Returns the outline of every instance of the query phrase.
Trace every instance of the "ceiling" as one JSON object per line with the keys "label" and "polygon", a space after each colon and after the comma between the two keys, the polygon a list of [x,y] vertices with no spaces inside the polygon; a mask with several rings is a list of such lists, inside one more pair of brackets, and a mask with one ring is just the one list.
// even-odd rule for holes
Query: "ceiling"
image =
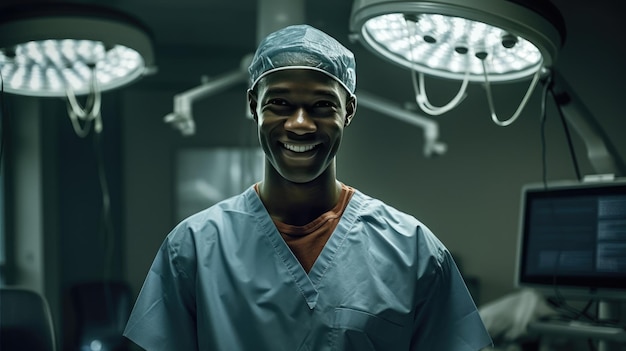
{"label": "ceiling", "polygon": [[[73,2],[109,6],[135,17],[153,31],[157,60],[164,59],[181,53],[198,54],[220,51],[245,52],[253,50],[258,37],[257,22],[261,20],[272,21],[272,18],[259,18],[257,10],[261,3],[266,7],[286,1],[284,0],[129,0],[69,0]],[[301,0],[306,15],[305,21],[336,36],[344,43],[348,42],[348,23],[352,4],[352,0]],[[569,31],[594,19],[588,16],[593,13],[595,23],[615,32],[611,26],[620,26],[617,8],[618,2],[610,0],[602,0],[591,2],[579,0],[552,0],[564,14]],[[3,0],[0,5],[0,9],[15,4],[68,2],[55,0]],[[580,21],[581,16],[586,19]]]}
{"label": "ceiling", "polygon": [[[155,48],[155,59],[159,72],[147,81],[157,83],[177,79],[187,84],[200,81],[199,72],[208,71],[207,67],[189,68],[204,60],[224,57],[226,62],[216,70],[223,71],[240,64],[232,59],[252,52],[258,39],[257,22],[274,20],[269,17],[259,18],[257,9],[261,3],[266,6],[290,0],[69,0],[75,2],[113,7],[136,18],[147,26],[153,33]],[[619,1],[607,0],[584,1],[580,0],[552,0],[564,16],[568,34],[563,48],[557,60],[557,66],[562,66],[565,74],[575,88],[583,87],[590,82],[602,85],[607,82],[601,74],[626,79],[626,73],[622,60],[626,53],[626,46],[619,42],[619,38],[626,32]],[[351,42],[348,38],[349,17],[352,5],[352,0],[302,0],[305,16],[305,21],[329,33],[355,51],[357,58],[357,70],[360,62],[366,62],[361,67],[366,73],[359,72],[360,83],[370,85],[377,81],[366,76],[380,74],[380,62],[357,42]],[[1,0],[0,9],[15,4],[55,3],[68,1],[48,0]],[[402,70],[385,64],[385,74],[398,74]],[[583,72],[582,68],[594,67],[596,74],[589,70]],[[372,90],[387,91],[376,87],[365,87]],[[220,72],[207,72],[214,75]],[[622,79],[617,79],[621,85]]]}
{"label": "ceiling", "polygon": [[[259,4],[279,8],[281,3],[289,2],[298,3],[306,15],[306,22],[323,28],[332,34],[344,32],[347,34],[348,19],[352,1],[344,0],[317,0],[313,1],[305,0],[174,0],[26,0],[1,0],[0,9],[14,5],[36,4],[73,3],[87,4],[111,7],[136,18],[151,30],[154,39],[156,59],[158,62],[182,55],[204,55],[220,53],[237,53],[253,51],[257,42],[257,23],[259,19],[257,9]],[[289,25],[293,19],[285,18],[277,20],[270,18],[264,18],[265,21],[284,21]]]}

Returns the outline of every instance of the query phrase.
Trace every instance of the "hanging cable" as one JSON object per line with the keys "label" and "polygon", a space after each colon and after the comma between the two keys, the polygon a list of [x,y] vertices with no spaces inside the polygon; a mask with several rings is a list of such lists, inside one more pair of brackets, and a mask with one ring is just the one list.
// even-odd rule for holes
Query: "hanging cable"
{"label": "hanging cable", "polygon": [[111,205],[110,194],[106,175],[105,164],[103,153],[102,132],[103,128],[101,112],[101,92],[96,73],[95,64],[91,68],[90,89],[84,107],[80,105],[70,84],[66,86],[67,106],[67,111],[75,133],[79,138],[86,138],[93,129],[94,133],[92,138],[98,176],[98,180],[101,193],[101,232],[103,237],[104,251],[104,267],[103,276],[104,280],[112,278],[112,266],[114,253],[115,239],[112,219],[111,216]]}
{"label": "hanging cable", "polygon": [[5,119],[7,118],[6,109],[4,98],[4,78],[0,69],[0,171],[1,173],[4,163],[4,153],[6,142],[6,138],[8,134],[6,127]]}
{"label": "hanging cable", "polygon": [[[443,106],[435,106],[431,104],[427,97],[424,79],[424,74],[421,72],[417,73],[415,69],[411,69],[413,86],[416,96],[416,101],[419,107],[425,112],[431,115],[440,115],[453,109],[461,103],[467,95],[466,92],[469,80],[469,67],[466,71],[461,87],[453,99]],[[416,75],[419,75],[419,82],[415,82],[417,81]]]}
{"label": "hanging cable", "polygon": [[541,151],[542,180],[544,186],[544,190],[547,190],[547,169],[546,150],[547,148],[545,134],[545,124],[547,117],[547,110],[546,106],[547,96],[549,90],[549,86],[551,85],[552,76],[551,74],[546,77],[547,80],[544,85],[542,93],[541,105],[540,120],[540,129]]}
{"label": "hanging cable", "polygon": [[540,76],[541,69],[537,70],[532,79],[530,85],[521,102],[514,114],[508,119],[503,121],[499,119],[496,114],[493,99],[485,61],[487,56],[485,52],[484,55],[476,55],[481,61],[483,69],[483,73],[485,80],[485,87],[487,95],[488,103],[490,110],[491,116],[494,123],[499,126],[508,126],[514,122],[519,116],[521,112],[526,105],[535,87],[539,80]]}
{"label": "hanging cable", "polygon": [[9,283],[7,276],[10,272],[13,259],[10,257],[11,253],[7,249],[7,236],[9,229],[7,227],[5,219],[6,215],[5,209],[7,204],[5,187],[7,183],[5,172],[6,167],[4,158],[5,148],[7,144],[8,128],[7,130],[8,118],[7,110],[4,98],[4,78],[0,69],[0,188],[0,209],[3,213],[0,213],[0,257],[2,257],[2,264],[0,264],[0,285]]}
{"label": "hanging cable", "polygon": [[[99,134],[102,130],[101,107],[101,92],[98,81],[95,66],[91,66],[90,90],[86,102],[85,107],[80,106],[77,100],[71,84],[67,84],[66,88],[67,106],[67,111],[76,135],[82,138],[86,137],[92,129],[92,125],[95,132]],[[85,123],[81,127],[81,120]]]}
{"label": "hanging cable", "polygon": [[[577,179],[580,181],[582,180],[580,169],[577,159],[575,149],[574,149],[571,135],[570,130],[563,112],[558,103],[556,103],[560,118],[565,134],[568,145],[568,149],[571,157],[572,158],[572,162]],[[553,90],[549,89],[554,101],[556,102],[557,99]]]}
{"label": "hanging cable", "polygon": [[102,232],[104,244],[104,280],[112,279],[112,266],[114,253],[115,239],[113,223],[111,216],[111,206],[110,193],[106,175],[106,170],[103,152],[102,137],[102,133],[95,133],[93,136],[93,145],[96,158],[96,163],[101,194],[102,203],[101,218]]}
{"label": "hanging cable", "polygon": [[[405,21],[409,34],[410,56],[410,60],[412,64],[411,75],[413,87],[417,104],[423,111],[431,115],[440,115],[453,109],[461,103],[467,95],[466,92],[469,81],[469,65],[466,65],[466,70],[463,81],[459,90],[455,96],[446,104],[442,106],[435,106],[431,104],[427,96],[424,80],[424,74],[417,69],[413,55],[415,50],[412,38],[416,38],[416,33],[413,28],[418,25],[415,20],[411,20],[405,17]],[[419,73],[419,82],[417,76]]]}
{"label": "hanging cable", "polygon": [[548,301],[554,306],[562,310],[565,310],[573,315],[567,317],[572,320],[579,320],[583,317],[585,317],[587,322],[597,323],[597,318],[596,318],[588,313],[589,307],[593,304],[593,300],[589,300],[586,305],[583,309],[579,309],[570,305],[565,298],[561,293],[557,279],[560,273],[560,266],[562,251],[558,251],[555,263],[554,271],[552,275],[552,282],[553,288],[555,295],[555,299],[548,299]]}

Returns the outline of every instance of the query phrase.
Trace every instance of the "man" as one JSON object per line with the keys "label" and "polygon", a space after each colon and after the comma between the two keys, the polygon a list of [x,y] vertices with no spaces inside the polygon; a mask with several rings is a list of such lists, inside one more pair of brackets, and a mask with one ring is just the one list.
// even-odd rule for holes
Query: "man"
{"label": "man", "polygon": [[352,53],[331,37],[309,25],[289,26],[272,34],[262,41],[249,68],[251,84],[248,94],[250,108],[257,123],[259,139],[266,156],[264,179],[239,195],[221,202],[183,221],[167,236],[149,272],[124,334],[145,350],[296,351],[352,350],[357,351],[477,351],[491,342],[452,258],[442,243],[418,220],[360,192],[336,180],[335,158],[345,129],[354,117],[357,101],[354,94],[356,82],[355,63]]}

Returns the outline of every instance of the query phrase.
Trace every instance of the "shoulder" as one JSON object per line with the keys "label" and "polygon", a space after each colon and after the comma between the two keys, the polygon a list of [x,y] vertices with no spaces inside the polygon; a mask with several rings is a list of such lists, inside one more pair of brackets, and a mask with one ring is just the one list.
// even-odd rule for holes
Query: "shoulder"
{"label": "shoulder", "polygon": [[440,264],[444,259],[447,250],[445,246],[427,225],[413,215],[400,210],[388,204],[381,200],[365,194],[360,191],[355,189],[353,199],[360,208],[359,211],[358,220],[363,225],[369,227],[379,228],[379,232],[384,235],[399,238],[408,245],[407,250],[410,248],[417,250],[416,254],[422,257],[429,256],[435,258]]}
{"label": "shoulder", "polygon": [[189,230],[195,232],[203,231],[215,226],[222,225],[230,218],[235,217],[247,217],[258,214],[260,206],[253,201],[259,202],[255,192],[251,187],[244,191],[244,192],[221,201],[203,210],[193,214],[181,221],[176,227],[177,230]]}
{"label": "shoulder", "polygon": [[358,203],[361,208],[361,214],[371,220],[389,220],[394,219],[409,222],[412,224],[424,225],[417,218],[388,204],[382,200],[371,196],[362,192],[355,188],[352,200]]}
{"label": "shoulder", "polygon": [[221,233],[229,233],[233,232],[235,227],[250,222],[250,218],[258,215],[258,211],[252,202],[250,191],[255,192],[251,188],[242,193],[221,201],[203,210],[191,215],[179,222],[167,236],[165,243],[171,250],[175,252],[193,249],[193,247],[200,245],[208,245],[217,240]]}
{"label": "shoulder", "polygon": [[254,225],[259,212],[254,210],[254,205],[250,205],[251,200],[248,190],[240,194],[221,201],[180,221],[166,236],[160,248],[157,259],[173,265],[180,274],[189,275],[194,274],[198,256],[209,257],[215,252],[221,250],[220,246],[233,245],[241,240],[237,237],[250,232],[246,226]]}
{"label": "shoulder", "polygon": [[413,232],[417,230],[429,237],[434,235],[425,223],[413,215],[400,210],[386,203],[382,200],[373,197],[363,193],[355,189],[353,200],[360,207],[359,212],[359,216],[360,220],[371,224],[384,226],[393,231],[404,232]]}

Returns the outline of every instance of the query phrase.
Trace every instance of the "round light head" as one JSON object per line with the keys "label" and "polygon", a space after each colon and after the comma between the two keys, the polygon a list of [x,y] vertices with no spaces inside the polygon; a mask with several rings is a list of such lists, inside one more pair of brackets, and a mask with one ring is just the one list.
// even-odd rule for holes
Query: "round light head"
{"label": "round light head", "polygon": [[444,78],[463,80],[468,72],[470,81],[485,81],[482,61],[486,64],[489,81],[496,82],[517,80],[531,76],[543,67],[548,67],[553,64],[564,39],[564,25],[559,13],[546,0],[540,9],[534,5],[532,9],[521,4],[521,1],[491,0],[395,1],[367,0],[356,0],[352,12],[350,30],[357,35],[364,46],[395,64],[430,75]]}
{"label": "round light head", "polygon": [[153,50],[150,36],[145,28],[131,18],[108,9],[72,4],[50,4],[45,8],[14,9],[10,12],[5,10],[0,20],[0,68],[4,84],[4,90],[11,93],[34,96],[65,96],[68,87],[77,95],[89,93],[93,74],[97,80],[100,91],[111,90],[133,82],[153,66]]}

